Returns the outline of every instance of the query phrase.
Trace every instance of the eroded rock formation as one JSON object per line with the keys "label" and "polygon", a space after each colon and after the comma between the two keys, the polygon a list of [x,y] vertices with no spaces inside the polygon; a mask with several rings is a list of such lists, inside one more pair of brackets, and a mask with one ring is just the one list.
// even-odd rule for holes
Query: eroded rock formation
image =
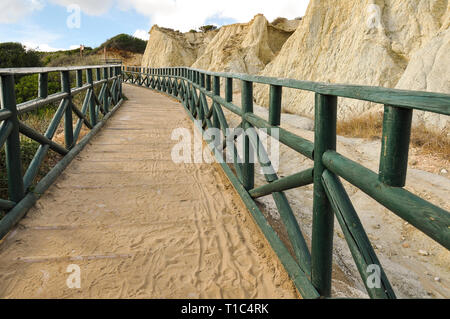
{"label": "eroded rock formation", "polygon": [[[154,26],[150,33],[150,39],[143,60],[143,66],[153,67],[172,66],[190,66],[205,70],[256,74],[318,82],[354,84],[450,93],[450,30],[450,9],[448,0],[339,0],[311,0],[306,14],[301,21],[278,18],[272,24],[262,15],[257,15],[248,23],[225,26],[215,31],[204,33],[183,33]],[[314,113],[314,94],[286,88],[283,94],[283,107],[285,111],[311,117]],[[356,100],[339,99],[339,119],[347,119],[368,112],[382,110],[382,106]],[[428,125],[442,129],[448,127],[449,117],[415,111],[415,122],[423,121]],[[255,96],[257,104],[268,106],[269,92],[267,86],[255,85]]]}

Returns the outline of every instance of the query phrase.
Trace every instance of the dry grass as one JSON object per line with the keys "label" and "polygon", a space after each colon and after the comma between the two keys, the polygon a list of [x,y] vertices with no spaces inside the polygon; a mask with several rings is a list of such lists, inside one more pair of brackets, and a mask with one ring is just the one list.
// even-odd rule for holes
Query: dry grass
{"label": "dry grass", "polygon": [[338,121],[338,125],[337,129],[338,135],[349,137],[365,138],[372,139],[376,139],[381,138],[383,118],[383,113],[372,113],[366,115],[354,118],[350,120],[342,121]]}
{"label": "dry grass", "polygon": [[[411,146],[417,149],[419,153],[437,155],[445,160],[450,160],[450,138],[445,130],[440,131],[428,129],[422,124],[412,128],[411,142]],[[338,134],[342,136],[375,139],[381,139],[383,123],[383,113],[371,113],[346,121],[342,121],[338,122]]]}
{"label": "dry grass", "polygon": [[289,20],[287,18],[279,17],[277,18],[273,21],[270,23],[273,25],[277,25],[281,23],[284,23]]}
{"label": "dry grass", "polygon": [[450,160],[450,138],[445,130],[440,131],[436,131],[428,129],[422,124],[413,128],[411,139],[411,144],[415,147],[421,149],[423,153],[430,153],[442,156],[446,160]]}

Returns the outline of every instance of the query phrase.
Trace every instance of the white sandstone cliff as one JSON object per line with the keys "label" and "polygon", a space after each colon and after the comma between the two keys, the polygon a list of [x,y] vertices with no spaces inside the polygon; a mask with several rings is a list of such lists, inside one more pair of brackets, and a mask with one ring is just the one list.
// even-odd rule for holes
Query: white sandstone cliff
{"label": "white sandstone cliff", "polygon": [[[300,26],[284,45],[280,53],[264,70],[261,75],[331,83],[359,84],[392,88],[399,87],[406,89],[418,89],[450,93],[448,82],[450,75],[447,68],[449,64],[448,39],[445,35],[448,27],[449,4],[447,0],[378,0],[374,1],[332,0],[311,0],[308,10]],[[283,97],[283,110],[311,117],[314,111],[313,94],[294,90],[285,90]],[[350,118],[370,110],[380,110],[381,106],[355,100],[339,99],[339,118]],[[268,89],[262,85],[255,88],[257,103],[268,106]],[[441,116],[440,129],[448,123],[448,117]],[[418,76],[427,78],[426,85],[417,83]],[[433,73],[441,79],[432,83]],[[424,61],[428,61],[429,65],[420,65]]]}

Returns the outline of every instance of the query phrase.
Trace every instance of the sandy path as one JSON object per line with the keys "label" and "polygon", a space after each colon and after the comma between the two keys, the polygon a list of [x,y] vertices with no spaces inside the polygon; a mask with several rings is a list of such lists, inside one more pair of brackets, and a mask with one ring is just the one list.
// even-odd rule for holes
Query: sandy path
{"label": "sandy path", "polygon": [[[0,298],[32,298],[297,298],[296,291],[275,255],[255,225],[241,200],[217,165],[176,165],[171,160],[171,149],[176,142],[170,140],[172,129],[179,127],[193,128],[180,105],[163,96],[141,88],[125,86],[125,93],[129,99],[93,141],[69,167],[20,224],[0,245]],[[72,264],[79,265],[81,272],[81,289],[68,289],[66,282],[68,278],[67,267]]]}

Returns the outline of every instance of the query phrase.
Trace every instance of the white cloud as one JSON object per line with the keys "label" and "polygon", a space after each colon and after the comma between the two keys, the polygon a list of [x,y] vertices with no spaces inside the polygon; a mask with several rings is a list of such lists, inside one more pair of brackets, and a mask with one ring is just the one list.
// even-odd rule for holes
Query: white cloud
{"label": "white cloud", "polygon": [[61,49],[51,45],[63,37],[61,34],[48,31],[42,28],[38,25],[25,23],[9,27],[8,25],[5,29],[7,29],[6,32],[0,32],[0,42],[7,42],[11,41],[15,42],[19,42],[25,45],[29,49],[41,51],[56,51]]}
{"label": "white cloud", "polygon": [[163,1],[159,0],[117,0],[119,7],[123,10],[134,9],[139,13],[150,17],[152,23],[162,26],[187,31],[205,24],[210,18],[229,19],[233,19],[239,22],[247,22],[258,13],[263,13],[270,20],[280,17],[293,18],[304,15],[309,2],[309,0],[229,0],[225,1],[221,0],[167,0]]}
{"label": "white cloud", "polygon": [[48,0],[55,4],[67,7],[70,5],[77,5],[80,7],[81,11],[89,15],[99,16],[109,11],[114,4],[115,0]]}
{"label": "white cloud", "polygon": [[45,6],[41,0],[0,0],[0,23],[14,23],[22,19],[33,12],[41,9]]}
{"label": "white cloud", "polygon": [[69,50],[73,50],[81,48],[80,47],[80,45],[70,45]]}
{"label": "white cloud", "polygon": [[53,47],[48,44],[44,43],[39,43],[26,41],[22,44],[27,48],[25,49],[31,49],[36,51],[45,52],[53,52],[57,51],[66,50],[62,48],[57,48]]}
{"label": "white cloud", "polygon": [[133,35],[135,37],[141,39],[145,41],[148,41],[149,39],[149,35],[148,31],[140,29],[138,29],[138,31],[137,29]]}
{"label": "white cloud", "polygon": [[[293,18],[304,15],[308,4],[310,0],[204,0],[47,0],[47,2],[63,6],[77,4],[85,14],[94,15],[101,15],[107,12],[114,6],[124,10],[133,10],[149,18],[151,23],[184,31],[204,25],[210,18],[221,19],[231,19],[241,22],[248,22],[256,13],[262,13],[270,20],[280,17]],[[32,12],[43,8],[45,0],[0,0],[0,23],[11,23],[19,20]]]}

